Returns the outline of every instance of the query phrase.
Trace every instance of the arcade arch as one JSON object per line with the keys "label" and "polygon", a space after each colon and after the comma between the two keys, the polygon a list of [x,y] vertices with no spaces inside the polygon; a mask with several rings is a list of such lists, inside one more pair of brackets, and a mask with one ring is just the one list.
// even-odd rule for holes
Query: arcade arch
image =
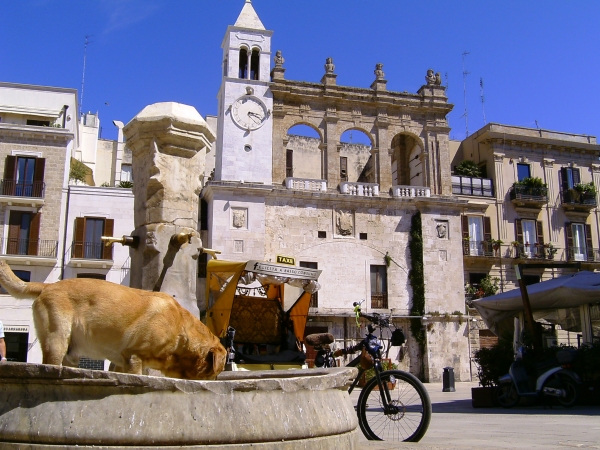
{"label": "arcade arch", "polygon": [[425,171],[423,157],[423,148],[421,140],[412,134],[406,133],[400,133],[393,138],[391,146],[391,159],[392,185],[411,186],[425,186]]}
{"label": "arcade arch", "polygon": [[286,157],[286,178],[290,177],[310,179],[323,179],[323,152],[322,139],[319,130],[310,125],[303,123],[298,123],[289,128],[287,134]]}
{"label": "arcade arch", "polygon": [[357,182],[374,182],[375,177],[373,160],[371,152],[373,142],[371,136],[364,131],[358,128],[351,128],[343,132],[340,138],[340,147],[339,151],[340,161],[340,181]]}

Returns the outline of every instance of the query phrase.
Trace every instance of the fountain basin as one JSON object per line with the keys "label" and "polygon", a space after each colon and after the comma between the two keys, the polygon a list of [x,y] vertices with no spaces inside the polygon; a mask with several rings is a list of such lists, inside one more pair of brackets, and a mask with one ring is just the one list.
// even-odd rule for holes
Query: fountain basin
{"label": "fountain basin", "polygon": [[72,449],[93,445],[95,449],[208,449],[212,448],[243,449],[251,447],[261,449],[356,449],[357,417],[345,387],[356,371],[353,367],[322,370],[290,370],[250,372],[223,372],[216,381],[196,381],[136,375],[37,364],[7,363],[0,366],[0,442],[3,449]]}

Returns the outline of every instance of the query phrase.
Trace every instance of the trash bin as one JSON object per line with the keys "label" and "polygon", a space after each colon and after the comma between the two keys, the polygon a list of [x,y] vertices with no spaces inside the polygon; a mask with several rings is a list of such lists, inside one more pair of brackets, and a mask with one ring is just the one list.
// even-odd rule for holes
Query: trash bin
{"label": "trash bin", "polygon": [[443,375],[443,392],[455,392],[455,384],[453,368],[451,367],[446,367],[442,370],[444,370]]}

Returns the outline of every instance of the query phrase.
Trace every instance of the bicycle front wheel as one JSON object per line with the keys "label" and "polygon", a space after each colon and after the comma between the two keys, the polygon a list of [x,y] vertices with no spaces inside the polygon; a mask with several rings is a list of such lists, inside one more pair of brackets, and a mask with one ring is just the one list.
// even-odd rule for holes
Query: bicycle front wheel
{"label": "bicycle front wheel", "polygon": [[383,391],[381,391],[375,376],[363,388],[358,400],[357,411],[360,428],[367,439],[373,440],[417,442],[421,440],[428,428],[430,422],[432,410],[430,398],[423,384],[415,377],[409,373],[398,370],[383,371],[380,376],[383,386]]}

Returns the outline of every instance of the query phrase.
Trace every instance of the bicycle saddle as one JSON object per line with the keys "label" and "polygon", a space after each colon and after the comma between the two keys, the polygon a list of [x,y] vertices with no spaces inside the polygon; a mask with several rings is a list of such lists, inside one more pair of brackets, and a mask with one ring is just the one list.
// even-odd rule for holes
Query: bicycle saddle
{"label": "bicycle saddle", "polygon": [[330,344],[334,342],[334,336],[330,333],[318,333],[314,334],[308,335],[305,338],[305,343],[313,347],[317,346]]}

